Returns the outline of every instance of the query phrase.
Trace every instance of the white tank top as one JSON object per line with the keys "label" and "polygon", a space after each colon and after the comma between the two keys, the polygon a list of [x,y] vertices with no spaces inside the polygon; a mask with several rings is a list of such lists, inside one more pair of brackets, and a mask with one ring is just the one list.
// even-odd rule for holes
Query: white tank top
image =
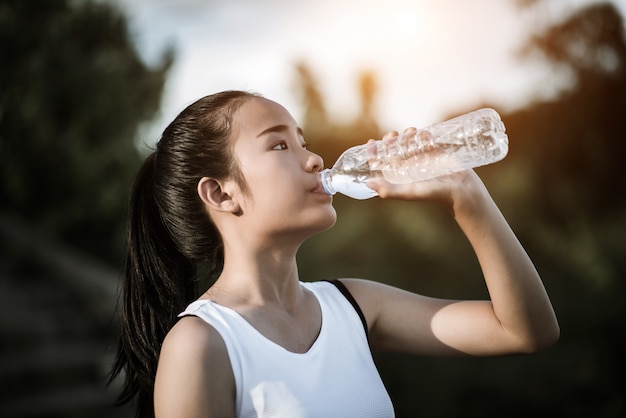
{"label": "white tank top", "polygon": [[306,353],[293,353],[266,338],[234,310],[207,300],[192,302],[180,316],[191,315],[199,317],[214,327],[220,334],[225,342],[232,367],[236,385],[236,416],[242,418],[257,417],[270,418],[329,418],[338,417],[378,418],[394,416],[393,406],[373,361],[362,319],[348,299],[332,283],[326,282],[300,283],[315,294],[321,308],[322,322],[320,334]]}

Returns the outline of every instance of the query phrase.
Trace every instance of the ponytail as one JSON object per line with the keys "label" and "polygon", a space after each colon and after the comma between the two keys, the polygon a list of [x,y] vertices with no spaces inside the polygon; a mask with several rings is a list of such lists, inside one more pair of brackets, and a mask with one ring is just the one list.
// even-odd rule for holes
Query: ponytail
{"label": "ponytail", "polygon": [[231,133],[234,114],[241,105],[257,95],[238,91],[227,91],[202,98],[189,106],[166,128],[154,152],[148,156],[141,167],[131,191],[126,230],[126,255],[119,307],[121,335],[116,358],[109,380],[110,384],[119,375],[125,374],[125,382],[117,404],[123,404],[137,397],[137,417],[154,418],[153,397],[154,383],[161,345],[165,337],[185,307],[200,295],[198,270],[210,278],[217,277],[223,266],[223,247],[221,238],[197,193],[197,183],[204,176],[218,179],[233,178],[245,192],[246,186],[232,153]]}
{"label": "ponytail", "polygon": [[153,153],[145,161],[138,174],[131,192],[128,213],[126,239],[127,250],[124,269],[125,279],[122,285],[120,305],[119,307],[122,329],[117,358],[113,368],[111,380],[124,370],[126,374],[125,384],[118,400],[119,405],[128,402],[137,394],[138,400],[137,417],[153,416],[153,386],[161,343],[176,319],[178,313],[182,311],[186,305],[196,297],[195,273],[193,264],[178,251],[159,215],[154,196],[154,178],[155,154]]}

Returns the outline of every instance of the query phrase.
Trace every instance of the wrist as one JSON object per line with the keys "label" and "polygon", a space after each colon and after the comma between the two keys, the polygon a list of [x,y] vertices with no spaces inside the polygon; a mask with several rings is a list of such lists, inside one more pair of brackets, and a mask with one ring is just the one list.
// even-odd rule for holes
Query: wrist
{"label": "wrist", "polygon": [[453,192],[452,197],[451,211],[457,221],[467,218],[475,218],[488,211],[488,208],[493,202],[486,188],[480,178],[472,170],[468,174]]}

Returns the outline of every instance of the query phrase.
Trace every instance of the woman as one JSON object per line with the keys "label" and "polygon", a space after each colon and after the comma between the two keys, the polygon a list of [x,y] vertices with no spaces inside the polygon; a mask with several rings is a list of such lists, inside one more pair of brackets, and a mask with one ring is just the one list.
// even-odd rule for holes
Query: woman
{"label": "woman", "polygon": [[[138,175],[131,195],[127,239],[128,251],[121,309],[123,332],[113,376],[125,371],[126,381],[122,402],[138,396],[139,415],[163,417],[349,417],[393,417],[393,408],[371,358],[371,350],[397,351],[419,355],[496,355],[535,352],[557,341],[559,330],[553,309],[535,268],[476,174],[472,170],[431,181],[397,186],[377,178],[367,184],[384,199],[436,201],[450,210],[476,251],[492,299],[488,301],[454,301],[429,298],[370,281],[355,279],[310,283],[299,282],[295,253],[306,238],[331,227],[337,218],[329,196],[320,188],[317,174],[324,166],[321,158],[307,149],[303,134],[291,115],[281,105],[250,93],[227,91],[200,99],[182,112],[165,130],[155,152],[147,158]],[[198,289],[198,266],[208,266],[217,281],[208,289]]]}

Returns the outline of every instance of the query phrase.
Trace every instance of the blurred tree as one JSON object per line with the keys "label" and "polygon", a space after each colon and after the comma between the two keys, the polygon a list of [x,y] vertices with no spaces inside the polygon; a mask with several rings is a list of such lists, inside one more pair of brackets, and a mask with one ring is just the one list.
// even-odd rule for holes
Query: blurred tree
{"label": "blurred tree", "polygon": [[624,33],[624,20],[612,4],[596,4],[579,10],[566,19],[531,37],[521,55],[541,54],[559,71],[571,74],[574,81],[571,89],[563,92],[557,100],[536,103],[507,117],[507,127],[510,135],[516,139],[511,151],[511,163],[522,161],[527,165],[526,175],[531,179],[534,202],[534,219],[530,228],[538,243],[578,277],[595,286],[600,286],[621,280],[617,275],[621,244],[610,235],[602,235],[598,231],[610,231],[607,222],[617,225],[622,222],[626,208],[626,196],[618,190],[617,183],[622,177],[622,156],[626,154],[626,145],[623,139],[626,123],[623,113],[626,108],[626,37]]}
{"label": "blurred tree", "polygon": [[613,4],[603,3],[580,9],[568,18],[531,37],[521,54],[525,56],[539,54],[548,60],[558,73],[571,75],[573,88],[563,93],[556,102],[538,103],[515,115],[509,127],[520,138],[519,157],[532,163],[534,175],[539,179],[538,184],[544,208],[559,217],[561,209],[568,211],[573,207],[583,208],[596,216],[609,213],[626,203],[626,195],[616,192],[614,181],[622,177],[621,159],[626,153],[626,143],[622,140],[626,127],[626,120],[623,115],[626,104],[626,42],[623,19]]}
{"label": "blurred tree", "polygon": [[308,65],[304,62],[298,62],[295,67],[297,75],[296,86],[302,103],[304,108],[304,117],[302,123],[306,130],[307,136],[315,138],[325,138],[331,126],[322,95],[317,85],[314,75]]}
{"label": "blurred tree", "polygon": [[13,213],[59,237],[70,244],[117,262],[121,251],[127,193],[141,157],[134,142],[136,132],[141,123],[153,118],[158,108],[166,75],[173,58],[172,51],[167,51],[157,69],[148,68],[141,60],[131,41],[125,21],[120,12],[107,4],[88,1],[53,0],[0,0],[0,148],[0,199],[2,211]]}
{"label": "blurred tree", "polygon": [[375,109],[378,92],[377,76],[375,72],[366,70],[359,73],[355,85],[355,92],[360,100],[360,112],[351,120],[340,120],[329,113],[327,109],[314,72],[306,62],[301,61],[295,64],[295,88],[303,105],[304,113],[301,122],[308,141],[313,145],[314,151],[321,155],[327,164],[332,164],[347,147],[360,144],[371,138],[379,138],[381,134],[375,115]]}
{"label": "blurred tree", "polygon": [[[571,88],[552,101],[539,101],[507,117],[507,128],[512,138],[511,164],[524,163],[531,186],[533,203],[528,201],[527,224],[524,229],[527,244],[535,255],[535,261],[547,282],[561,323],[562,336],[557,350],[553,350],[546,367],[553,381],[561,380],[558,391],[550,390],[543,402],[561,415],[618,417],[626,414],[626,383],[617,370],[624,370],[623,352],[626,347],[623,296],[626,292],[626,260],[623,233],[626,228],[626,196],[622,191],[623,157],[626,153],[626,144],[623,139],[626,131],[626,40],[624,19],[612,3],[598,3],[582,8],[531,37],[521,53],[522,57],[539,56],[547,60],[559,74],[565,74],[572,80]],[[534,0],[526,7],[540,7],[545,0]]]}
{"label": "blurred tree", "polygon": [[373,71],[363,71],[359,78],[359,89],[361,101],[360,123],[362,124],[365,131],[375,133],[379,131],[378,124],[375,115],[375,111],[376,97],[378,93],[378,85],[376,75]]}

